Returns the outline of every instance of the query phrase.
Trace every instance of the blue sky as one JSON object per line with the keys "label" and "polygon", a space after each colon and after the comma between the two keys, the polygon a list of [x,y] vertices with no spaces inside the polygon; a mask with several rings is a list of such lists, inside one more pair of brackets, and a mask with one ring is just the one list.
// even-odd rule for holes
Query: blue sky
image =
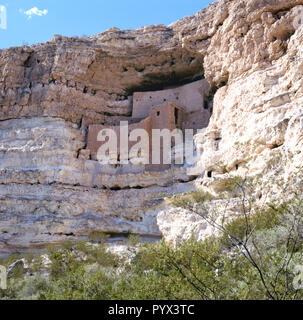
{"label": "blue sky", "polygon": [[1,12],[3,16],[0,6],[0,48],[6,48],[12,46],[19,46],[23,44],[31,44],[50,40],[54,34],[61,34],[67,36],[74,36],[93,35],[101,32],[113,27],[117,27],[121,29],[133,29],[152,24],[163,24],[167,25],[183,17],[195,13],[208,5],[213,0],[100,0],[60,0],[0,0],[0,4],[6,8],[7,21],[7,25],[6,29],[1,28]]}

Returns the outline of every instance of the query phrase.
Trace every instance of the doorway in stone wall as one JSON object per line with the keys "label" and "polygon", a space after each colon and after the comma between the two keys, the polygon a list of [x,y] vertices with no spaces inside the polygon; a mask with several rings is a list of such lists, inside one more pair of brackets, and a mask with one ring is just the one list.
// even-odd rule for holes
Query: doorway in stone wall
{"label": "doorway in stone wall", "polygon": [[176,108],[175,107],[174,113],[175,121],[175,125],[178,125],[179,117],[179,110]]}

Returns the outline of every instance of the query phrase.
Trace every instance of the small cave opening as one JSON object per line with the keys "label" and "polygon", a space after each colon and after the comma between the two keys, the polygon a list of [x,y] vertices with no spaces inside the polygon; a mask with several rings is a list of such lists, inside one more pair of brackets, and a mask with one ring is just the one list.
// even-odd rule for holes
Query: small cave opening
{"label": "small cave opening", "polygon": [[204,102],[203,108],[206,110],[210,109],[209,108],[209,102],[207,100],[205,101]]}
{"label": "small cave opening", "polygon": [[34,62],[34,60],[33,53],[30,53],[26,60],[24,62],[24,66],[25,68],[29,68],[33,66]]}
{"label": "small cave opening", "polygon": [[64,235],[68,237],[74,237],[75,235],[75,234],[71,232],[69,233],[65,233]]}
{"label": "small cave opening", "polygon": [[275,143],[271,145],[270,148],[270,149],[274,149],[279,148],[282,144]]}
{"label": "small cave opening", "polygon": [[115,186],[108,188],[113,191],[117,191],[122,190],[122,188],[118,186]]}
{"label": "small cave opening", "polygon": [[207,177],[210,178],[212,177],[212,173],[214,173],[212,171],[208,171],[207,173]]}

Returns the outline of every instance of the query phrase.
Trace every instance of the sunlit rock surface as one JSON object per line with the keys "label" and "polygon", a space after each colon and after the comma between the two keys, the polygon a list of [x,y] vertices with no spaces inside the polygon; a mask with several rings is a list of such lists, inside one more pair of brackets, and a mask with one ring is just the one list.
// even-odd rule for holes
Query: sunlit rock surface
{"label": "sunlit rock surface", "polygon": [[[303,0],[234,0],[219,0],[194,15],[180,20],[168,26],[159,25],[124,31],[114,28],[89,38],[69,38],[57,35],[48,43],[0,50],[0,253],[42,246],[52,242],[85,237],[94,231],[113,233],[129,233],[158,236],[162,234],[171,242],[188,237],[193,225],[200,224],[199,239],[211,233],[210,229],[178,209],[160,209],[163,195],[186,192],[200,185],[208,186],[208,175],[219,178],[229,174],[246,175],[276,175],[275,171],[268,169],[268,161],[278,153],[285,160],[282,175],[284,180],[302,163],[303,107],[302,77],[303,73],[303,28],[295,23]],[[200,171],[191,176],[187,168],[173,168],[164,172],[119,174],[114,168],[107,168],[92,160],[86,148],[86,132],[88,124],[116,125],[121,120],[130,120],[133,105],[132,96],[134,92],[159,90],[205,79],[211,89],[205,100],[213,112],[208,127],[194,138],[201,155],[197,164]],[[199,180],[190,182],[197,176]]]}

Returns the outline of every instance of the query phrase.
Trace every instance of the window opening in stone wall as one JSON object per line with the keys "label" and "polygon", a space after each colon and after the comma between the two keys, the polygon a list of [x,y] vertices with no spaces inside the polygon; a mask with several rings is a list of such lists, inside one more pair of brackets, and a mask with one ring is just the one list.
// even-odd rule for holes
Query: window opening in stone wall
{"label": "window opening in stone wall", "polygon": [[175,121],[176,126],[178,124],[179,116],[179,111],[176,107],[174,111]]}

